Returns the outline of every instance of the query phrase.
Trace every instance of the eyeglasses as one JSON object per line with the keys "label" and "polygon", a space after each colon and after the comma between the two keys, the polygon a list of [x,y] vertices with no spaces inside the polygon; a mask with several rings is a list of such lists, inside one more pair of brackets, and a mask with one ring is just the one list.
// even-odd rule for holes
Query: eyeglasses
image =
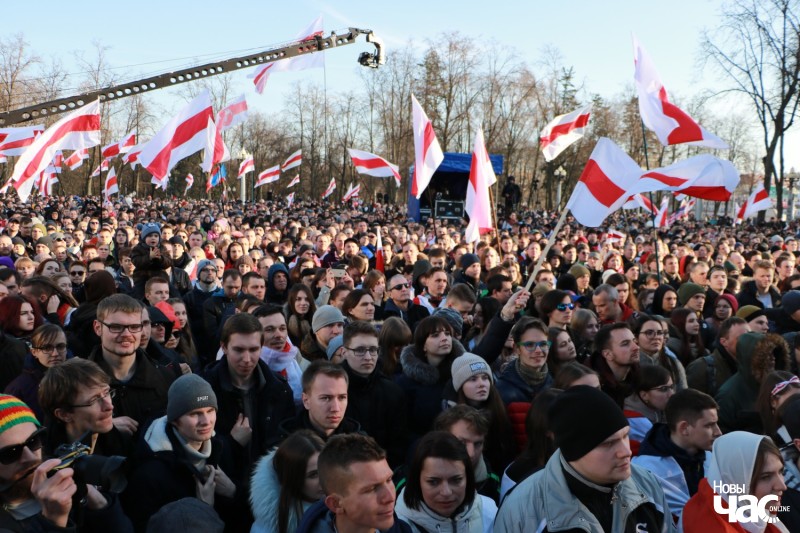
{"label": "eyeglasses", "polygon": [[406,282],[407,283],[402,283],[394,286],[389,289],[391,290],[399,290],[406,289],[410,288],[410,284]]}
{"label": "eyeglasses", "polygon": [[533,341],[528,341],[526,342],[521,342],[517,344],[520,347],[531,353],[538,349],[544,352],[548,351],[552,343],[549,341],[541,341],[537,342]]}
{"label": "eyeglasses", "polygon": [[650,339],[654,338],[655,337],[663,337],[667,335],[666,331],[660,330],[645,330],[647,331],[642,331],[641,334]]}
{"label": "eyeglasses", "polygon": [[573,310],[576,306],[572,303],[564,304],[566,303],[560,303],[556,305],[556,309],[561,312],[563,312],[567,310]]}
{"label": "eyeglasses", "polygon": [[87,271],[71,271],[68,273],[72,276],[84,276],[86,272]]}
{"label": "eyeglasses", "polygon": [[796,376],[794,376],[790,379],[779,383],[774,386],[771,392],[772,397],[780,395],[785,389],[791,385],[800,385],[800,379]]}
{"label": "eyeglasses", "polygon": [[19,460],[26,446],[30,451],[36,451],[41,449],[43,445],[43,438],[46,428],[42,427],[38,429],[23,443],[4,447],[0,449],[0,463],[4,465],[9,465]]}
{"label": "eyeglasses", "polygon": [[143,331],[144,324],[140,323],[136,324],[109,324],[98,320],[98,322],[107,327],[110,332],[114,334],[120,334],[126,329],[132,333],[137,333]]}
{"label": "eyeglasses", "polygon": [[346,348],[354,353],[357,357],[361,358],[365,358],[368,354],[371,356],[376,357],[379,351],[379,347],[375,346],[360,346],[362,347],[350,348]]}
{"label": "eyeglasses", "polygon": [[46,353],[51,353],[55,350],[62,353],[67,351],[67,343],[60,343],[58,344],[49,344],[38,346],[33,347],[33,349],[39,350]]}
{"label": "eyeglasses", "polygon": [[665,385],[657,387],[650,389],[650,391],[657,391],[663,393],[667,393],[671,391],[674,391],[676,387],[673,383],[672,385]]}
{"label": "eyeglasses", "polygon": [[98,404],[104,400],[109,397],[113,400],[116,395],[116,390],[109,388],[102,393],[96,396],[86,403],[82,404],[71,405],[70,408],[77,408],[92,407]]}

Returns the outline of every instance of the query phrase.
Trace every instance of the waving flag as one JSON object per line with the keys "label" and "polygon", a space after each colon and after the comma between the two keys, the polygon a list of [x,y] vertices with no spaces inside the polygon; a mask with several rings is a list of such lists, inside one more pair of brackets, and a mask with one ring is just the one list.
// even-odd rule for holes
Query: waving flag
{"label": "waving flag", "polygon": [[75,170],[81,166],[85,160],[89,158],[89,153],[88,149],[81,149],[73,152],[64,162],[71,170]]}
{"label": "waving flag", "polygon": [[240,163],[239,169],[237,178],[239,179],[243,178],[246,174],[255,170],[254,161],[253,157],[249,156]]}
{"label": "waving flag", "polygon": [[[209,173],[208,179],[206,185],[206,193],[208,193],[212,188],[217,186],[223,181],[225,181],[226,173],[226,169],[225,165],[220,165],[213,174]],[[226,191],[223,188],[223,197]]]}
{"label": "waving flag", "polygon": [[623,209],[629,210],[634,209],[642,208],[647,212],[651,214],[655,214],[657,210],[653,204],[648,197],[642,194],[636,194],[631,196],[627,202],[623,205]]}
{"label": "waving flag", "polygon": [[299,149],[288,157],[284,163],[280,166],[281,172],[300,166],[302,162],[302,151],[303,150]]}
{"label": "waving flag", "polygon": [[613,244],[618,243],[623,243],[627,238],[627,234],[622,232],[618,230],[609,228],[606,234],[605,242]]}
{"label": "waving flag", "polygon": [[151,183],[155,185],[157,190],[159,188],[166,191],[169,183],[169,174],[162,179],[160,179],[154,176],[151,179]]}
{"label": "waving flag", "polygon": [[287,196],[287,207],[291,207],[291,206],[294,202],[295,197],[295,193],[293,192]]}
{"label": "waving flag", "polygon": [[37,125],[33,126],[0,128],[0,155],[5,156],[21,156],[24,152],[45,129],[43,125]]}
{"label": "waving flag", "polygon": [[300,183],[300,177],[298,173],[292,180],[291,180],[287,186],[287,188],[290,188]]}
{"label": "waving flag", "polygon": [[355,187],[352,183],[343,197],[341,202],[345,203],[350,200],[359,196],[360,189],[360,185],[355,185]]}
{"label": "waving flag", "polygon": [[332,194],[336,188],[336,183],[334,178],[332,178],[327,188],[323,194],[322,199],[326,198]]}
{"label": "waving flag", "polygon": [[247,120],[248,112],[248,108],[245,96],[243,93],[235,99],[226,107],[218,112],[216,123],[221,133],[240,124]]}
{"label": "waving flag", "polygon": [[186,178],[186,186],[185,193],[189,191],[188,190],[192,188],[194,182],[194,178],[192,174],[191,173],[187,173]]}
{"label": "waving flag", "polygon": [[259,174],[256,182],[255,187],[260,187],[267,184],[277,182],[280,177],[280,166],[276,165],[265,170],[260,173]]}
{"label": "waving flag", "polygon": [[106,177],[104,188],[104,197],[108,200],[111,195],[119,192],[117,176],[114,167],[111,167]]}
{"label": "waving flag", "polygon": [[638,95],[640,114],[645,125],[651,130],[655,132],[660,142],[665,146],[686,143],[696,146],[718,149],[725,149],[729,148],[728,144],[703,128],[691,117],[681,109],[669,101],[668,94],[650,57],[634,36],[633,41],[635,60],[635,79]]}
{"label": "waving flag", "polygon": [[[298,71],[313,68],[324,68],[324,54],[321,52],[317,52],[271,62],[265,65],[258,66],[248,77],[252,79],[258,94],[262,94],[265,88],[268,79],[271,74],[277,72],[281,72]],[[295,39],[297,41],[306,41],[312,39],[316,36],[322,36],[323,32],[323,22],[321,16],[316,19],[305,29],[298,34]]]}
{"label": "waving flag", "polygon": [[139,156],[141,152],[142,146],[147,143],[143,143],[133,147],[130,151],[123,155],[122,154],[122,158],[123,164],[130,164],[131,168],[135,168],[139,163]]}
{"label": "waving flag", "polygon": [[703,154],[679,161],[669,166],[643,172],[631,193],[661,190],[668,190],[681,193],[687,196],[717,201],[727,201],[740,182],[739,174],[735,167],[728,161],[717,158],[707,154]]}
{"label": "waving flag", "polygon": [[18,160],[11,178],[19,196],[23,202],[27,201],[35,179],[52,161],[56,151],[60,149],[68,149],[77,150],[98,145],[100,141],[100,105],[98,99],[76,110],[59,120],[38,137],[34,141]]}
{"label": "waving flag", "polygon": [[348,152],[355,167],[358,173],[383,178],[394,177],[396,185],[400,188],[401,182],[401,177],[399,173],[399,167],[389,162],[385,159],[375,154],[357,149],[347,148]]}
{"label": "waving flag", "polygon": [[381,228],[377,228],[376,231],[377,237],[375,257],[375,269],[381,272],[385,272],[385,259],[382,240],[382,235]]}
{"label": "waving flag", "polygon": [[746,201],[737,212],[736,219],[742,221],[745,219],[755,216],[760,211],[769,209],[773,207],[773,203],[766,190],[762,181],[758,185],[754,187],[753,191]]}
{"label": "waving flag", "polygon": [[216,135],[208,133],[208,129],[214,125],[210,92],[204,90],[163,127],[151,140],[141,147],[138,159],[144,168],[157,178],[162,179],[168,175],[170,170],[182,159],[204,149],[215,152],[215,146],[208,143],[209,137],[213,139]]}
{"label": "waving flag", "polygon": [[676,211],[669,216],[668,225],[672,225],[676,222],[683,218],[687,217],[696,203],[696,199],[687,197],[682,200],[680,205]]}
{"label": "waving flag", "polygon": [[206,130],[206,144],[204,148],[204,157],[201,163],[201,169],[207,173],[221,163],[230,160],[230,152],[225,144],[220,131],[213,120],[209,118]]}
{"label": "waving flag", "polygon": [[39,178],[35,181],[34,186],[39,192],[41,196],[45,197],[52,196],[54,186],[59,180],[53,166],[48,166],[46,170],[40,173]]}
{"label": "waving flag", "polygon": [[557,157],[561,152],[574,142],[583,137],[585,130],[590,118],[592,103],[586,106],[570,113],[558,116],[543,129],[540,135],[540,146],[546,161],[551,161]]}
{"label": "waving flag", "polygon": [[94,170],[90,176],[92,178],[97,177],[101,175],[101,172],[104,172],[109,170],[109,161],[108,159],[104,159],[98,167]]}
{"label": "waving flag", "polygon": [[412,195],[419,199],[423,191],[428,187],[433,175],[444,159],[444,155],[433,130],[432,124],[412,93],[412,107],[413,131],[415,155],[415,164],[411,190]]}
{"label": "waving flag", "polygon": [[492,220],[492,209],[489,194],[489,188],[496,180],[489,156],[485,146],[483,132],[480,128],[476,134],[471,161],[471,165],[466,195],[465,210],[469,216],[470,221],[465,231],[465,242],[476,242],[480,240],[480,235],[490,230],[494,227]]}
{"label": "waving flag", "polygon": [[63,153],[62,149],[55,152],[55,154],[51,166],[54,173],[58,174],[62,174],[62,167],[64,160]]}
{"label": "waving flag", "polygon": [[103,158],[112,158],[118,155],[129,152],[136,144],[136,131],[134,130],[126,135],[121,139],[102,148],[101,153]]}
{"label": "waving flag", "polygon": [[654,223],[656,228],[664,228],[668,227],[669,223],[669,215],[668,213],[669,197],[665,194],[661,204],[661,205],[655,216],[655,221]]}

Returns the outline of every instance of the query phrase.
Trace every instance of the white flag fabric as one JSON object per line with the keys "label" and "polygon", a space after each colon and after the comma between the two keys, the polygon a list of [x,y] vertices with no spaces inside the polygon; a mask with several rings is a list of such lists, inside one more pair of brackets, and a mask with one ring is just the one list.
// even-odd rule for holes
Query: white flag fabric
{"label": "white flag fabric", "polygon": [[655,228],[665,228],[669,226],[669,212],[668,214],[669,197],[665,194],[661,204],[661,205],[655,216]]}
{"label": "white flag fabric", "polygon": [[214,125],[211,99],[209,91],[204,90],[164,126],[152,139],[142,146],[137,159],[152,175],[160,180],[164,179],[179,161],[203,149],[214,151],[214,145],[208,146],[208,137],[215,138],[214,134],[209,135],[208,129]]}
{"label": "white flag fabric", "polygon": [[489,188],[496,179],[488,153],[486,149],[482,129],[478,129],[475,138],[466,196],[465,209],[471,220],[465,231],[465,242],[476,242],[480,240],[481,233],[490,230],[494,227],[493,223],[492,210],[489,192]]}
{"label": "white flag fabric", "polygon": [[368,152],[351,148],[347,148],[348,152],[355,167],[358,173],[383,178],[393,177],[398,188],[401,184],[401,177],[399,171],[399,167],[389,162],[385,159],[375,154]]}
{"label": "white flag fabric", "polygon": [[684,143],[696,146],[718,149],[725,149],[729,148],[728,144],[718,137],[704,129],[694,119],[681,109],[669,101],[668,94],[650,57],[634,35],[633,40],[635,67],[635,79],[638,95],[640,114],[645,126],[655,132],[660,142],[665,146]]}
{"label": "white flag fabric", "polygon": [[20,156],[33,143],[36,138],[43,133],[45,129],[43,125],[37,125],[33,126],[0,128],[0,156]]}
{"label": "white flag fabric", "polygon": [[419,199],[422,193],[429,185],[433,175],[444,159],[444,155],[435,134],[431,122],[413,94],[411,95],[412,105],[413,132],[415,156],[415,164],[411,190],[411,194]]}
{"label": "white flag fabric", "polygon": [[220,132],[223,132],[240,124],[246,121],[248,114],[248,108],[245,95],[242,94],[236,98],[226,107],[219,111],[216,122]]}
{"label": "white flag fabric", "polygon": [[[316,52],[272,62],[265,65],[258,66],[248,77],[252,79],[258,94],[262,94],[266,86],[267,80],[272,73],[279,72],[297,71],[314,68],[324,68],[324,51]],[[323,34],[323,22],[322,15],[316,19],[306,28],[295,36],[295,41],[304,41]]]}
{"label": "white flag fabric", "polygon": [[298,149],[298,150],[289,156],[280,167],[282,173],[287,170],[298,167],[302,164],[302,149]]}
{"label": "white flag fabric", "polygon": [[243,178],[246,174],[250,172],[254,172],[255,168],[254,164],[254,160],[252,156],[245,158],[240,165],[238,173],[238,177],[239,179]]}
{"label": "white flag fabric", "polygon": [[104,188],[104,195],[107,201],[111,195],[119,192],[118,183],[116,172],[113,166],[111,166],[106,178]]}
{"label": "white flag fabric", "polygon": [[19,158],[15,166],[11,179],[21,201],[26,202],[30,194],[34,180],[51,162],[57,150],[78,150],[95,146],[100,144],[100,104],[98,99],[72,112],[55,123],[37,138]]}
{"label": "white flag fabric", "polygon": [[81,166],[85,160],[89,158],[88,149],[81,149],[73,152],[64,162],[71,170],[75,170]]}
{"label": "white flag fabric", "polygon": [[632,193],[665,190],[682,193],[686,196],[716,201],[727,201],[740,182],[740,175],[734,166],[728,161],[707,154],[703,154],[679,161],[669,166],[643,172]]}
{"label": "white flag fabric", "polygon": [[336,183],[334,178],[332,178],[326,190],[323,194],[322,198],[324,199],[331,195],[334,191],[336,188]]}
{"label": "white flag fabric", "polygon": [[259,173],[255,187],[260,187],[267,184],[277,182],[280,177],[280,166],[276,165],[265,170]]}
{"label": "white flag fabric", "polygon": [[759,211],[766,210],[773,207],[773,203],[766,190],[763,181],[754,187],[753,191],[745,203],[737,213],[737,219],[742,220],[756,216]]}
{"label": "white flag fabric", "polygon": [[629,199],[622,207],[627,210],[642,208],[648,213],[655,214],[656,210],[653,204],[646,195],[640,194],[634,194]]}
{"label": "white flag fabric", "polygon": [[129,151],[136,145],[136,129],[126,135],[121,139],[102,148],[101,151],[102,157],[107,158],[111,158],[121,154],[127,153]]}
{"label": "white flag fabric", "polygon": [[186,187],[185,192],[187,192],[192,187],[194,182],[194,178],[192,174],[191,173],[187,173],[186,178]]}
{"label": "white flag fabric", "polygon": [[300,175],[298,174],[290,181],[286,188],[290,188],[300,183]]}
{"label": "white flag fabric", "polygon": [[557,157],[560,153],[573,143],[583,137],[585,130],[590,118],[592,103],[586,106],[570,113],[558,116],[543,129],[540,135],[540,146],[546,161],[551,161]]}

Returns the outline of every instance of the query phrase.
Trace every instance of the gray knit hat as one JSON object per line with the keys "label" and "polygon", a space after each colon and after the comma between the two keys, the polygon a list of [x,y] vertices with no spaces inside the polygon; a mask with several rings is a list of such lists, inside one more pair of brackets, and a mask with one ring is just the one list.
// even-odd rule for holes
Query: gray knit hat
{"label": "gray knit hat", "polygon": [[168,390],[167,413],[167,418],[170,423],[179,418],[185,414],[193,410],[206,407],[218,408],[217,397],[210,384],[198,375],[192,373],[183,375],[174,381]]}
{"label": "gray knit hat", "polygon": [[207,259],[203,259],[198,262],[197,269],[197,273],[199,274],[201,270],[209,266],[213,267],[216,271],[216,265],[214,261]]}
{"label": "gray knit hat", "polygon": [[329,325],[337,323],[344,323],[344,318],[340,310],[334,306],[330,305],[324,305],[317,309],[312,318],[312,330],[315,334],[322,328]]}
{"label": "gray knit hat", "polygon": [[327,348],[326,353],[328,360],[331,360],[335,354],[343,345],[343,335],[341,334],[330,340]]}
{"label": "gray knit hat", "polygon": [[446,320],[454,330],[454,335],[457,339],[461,337],[463,329],[463,319],[460,313],[449,307],[438,308],[433,311],[433,316],[438,316]]}
{"label": "gray knit hat", "polygon": [[456,391],[459,391],[465,382],[473,376],[480,374],[487,374],[493,383],[493,377],[492,372],[486,361],[481,357],[472,353],[467,352],[453,360],[451,371],[453,386]]}

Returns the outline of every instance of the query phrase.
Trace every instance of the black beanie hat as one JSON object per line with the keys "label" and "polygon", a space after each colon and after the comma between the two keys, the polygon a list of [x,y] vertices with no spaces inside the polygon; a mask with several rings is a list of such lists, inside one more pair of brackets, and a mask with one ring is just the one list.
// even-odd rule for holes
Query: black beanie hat
{"label": "black beanie hat", "polygon": [[583,385],[570,388],[559,394],[549,409],[548,414],[549,425],[554,435],[556,447],[560,449],[565,460],[572,461],[580,459],[615,433],[630,424],[622,410],[607,394],[596,388]]}

